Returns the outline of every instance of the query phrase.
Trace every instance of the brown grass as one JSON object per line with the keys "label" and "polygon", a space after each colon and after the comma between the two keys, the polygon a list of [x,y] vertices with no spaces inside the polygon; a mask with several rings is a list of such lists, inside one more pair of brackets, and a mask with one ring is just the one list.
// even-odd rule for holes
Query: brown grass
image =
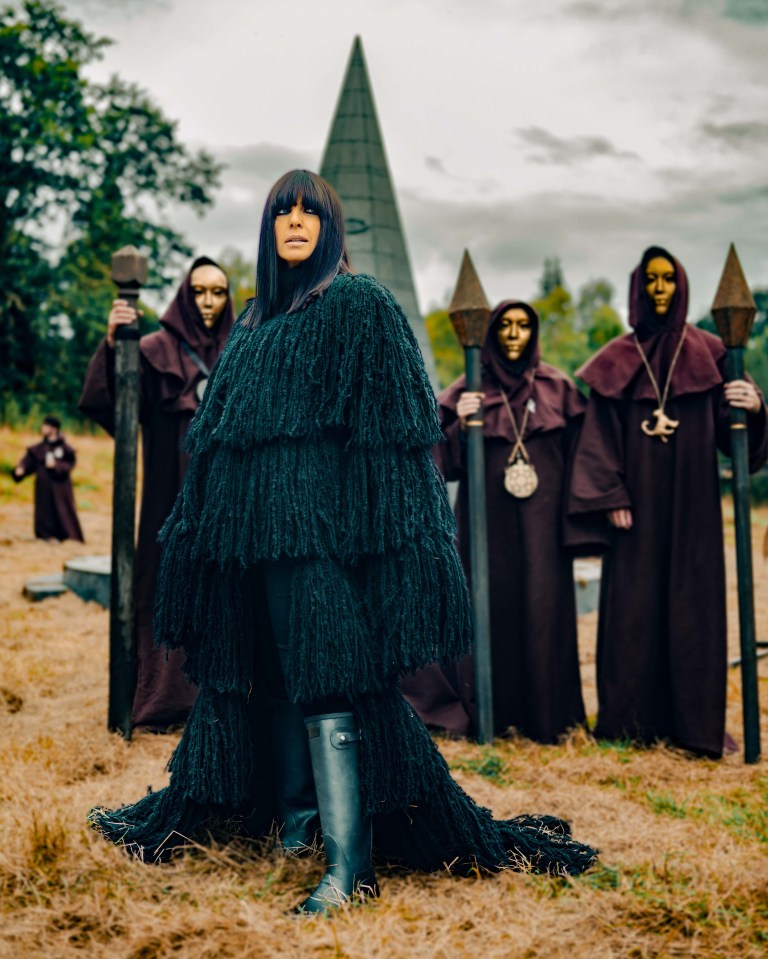
{"label": "brown grass", "polygon": [[[577,836],[602,848],[600,865],[581,879],[566,881],[509,873],[490,878],[382,874],[382,899],[325,919],[296,918],[286,914],[322,871],[320,860],[286,861],[274,850],[239,845],[198,850],[164,866],[135,863],[87,829],[84,818],[92,804],[117,805],[165,783],[164,766],[177,737],[138,735],[130,745],[105,730],[107,675],[107,613],[70,595],[32,605],[20,596],[27,577],[56,571],[66,557],[109,551],[110,442],[100,437],[79,437],[76,493],[88,544],[49,545],[32,539],[30,481],[16,488],[4,475],[0,486],[0,957],[109,957],[113,959],[264,957],[371,957],[607,959],[611,957],[760,957],[768,950],[768,777],[765,763],[746,768],[738,754],[718,763],[692,759],[672,749],[638,750],[624,744],[598,745],[579,732],[557,747],[540,747],[520,738],[505,741],[491,751],[459,741],[440,744],[461,784],[500,817],[538,810],[570,818]],[[595,711],[593,673],[595,615],[580,623],[587,711]],[[766,567],[756,554],[758,635],[768,637]],[[0,460],[13,464],[32,437],[0,430]],[[739,674],[732,670],[729,685],[729,730],[740,741]],[[738,649],[731,527],[728,546],[731,649]],[[760,670],[764,703],[768,664],[763,659]],[[768,744],[768,710],[763,706],[763,742]],[[765,527],[768,511],[759,511],[755,525]]]}

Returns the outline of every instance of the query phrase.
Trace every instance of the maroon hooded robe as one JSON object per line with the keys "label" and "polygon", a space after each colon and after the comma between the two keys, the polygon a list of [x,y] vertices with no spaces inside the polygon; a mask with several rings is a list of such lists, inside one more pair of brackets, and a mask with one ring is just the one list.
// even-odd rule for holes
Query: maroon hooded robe
{"label": "maroon hooded robe", "polygon": [[[196,266],[219,265],[204,256],[195,261],[160,323],[163,329],[140,338],[140,421],[142,429],[143,479],[136,562],[137,685],[133,707],[133,725],[162,729],[185,720],[198,691],[185,680],[181,670],[185,658],[179,650],[167,654],[153,645],[152,620],[157,572],[161,550],[156,538],[182,486],[188,459],[182,448],[187,429],[199,403],[195,390],[205,376],[181,344],[187,343],[210,371],[223,349],[235,318],[230,299],[215,329],[207,330],[196,306],[190,276]],[[113,433],[114,401],[114,352],[104,339],[89,363],[79,409],[109,432]]]}
{"label": "maroon hooded robe", "polygon": [[[42,441],[28,448],[19,464],[23,469],[23,475],[19,476],[14,473],[13,477],[16,482],[21,482],[26,476],[35,475],[34,515],[34,531],[37,538],[46,540],[55,539],[62,541],[68,539],[85,542],[77,514],[70,474],[76,462],[75,450],[60,435],[55,439]],[[47,453],[53,453],[54,465],[49,468],[45,462]]]}
{"label": "maroon hooded robe", "polygon": [[[564,480],[570,452],[586,403],[573,382],[559,370],[540,361],[538,316],[527,304],[505,300],[493,312],[481,357],[486,465],[494,730],[501,735],[511,726],[539,742],[553,742],[569,728],[584,721],[577,644],[575,592],[571,558],[563,549]],[[401,688],[424,722],[460,736],[472,731],[476,717],[473,656],[456,663],[429,667],[403,679]],[[458,548],[468,579],[470,575],[466,442],[456,414],[456,405],[467,384],[463,375],[439,396],[444,439],[435,455],[446,480],[459,480],[457,506]],[[539,477],[539,487],[529,499],[516,499],[503,486],[504,469],[516,436],[501,395],[505,391],[519,428],[530,399],[535,402],[523,440]],[[512,364],[500,354],[495,331],[502,314],[512,307],[523,307],[533,321],[532,337],[522,357]]]}
{"label": "maroon hooded robe", "polygon": [[[597,668],[599,708],[596,736],[612,739],[628,736],[649,743],[662,738],[701,754],[719,757],[723,750],[726,695],[726,600],[721,501],[716,450],[730,451],[729,408],[723,393],[725,350],[718,338],[687,323],[688,285],[684,269],[665,249],[651,247],[630,279],[629,319],[662,391],[683,329],[687,332],[673,373],[665,413],[681,424],[666,443],[642,433],[641,425],[659,404],[631,333],[611,341],[577,373],[592,389],[574,463],[570,508],[574,514],[631,508],[634,526],[628,531],[610,528],[611,549],[604,561],[599,612]],[[676,290],[666,316],[656,316],[645,288],[646,264],[655,256],[664,256],[675,265]],[[748,417],[751,469],[759,468],[766,460],[766,409]]]}

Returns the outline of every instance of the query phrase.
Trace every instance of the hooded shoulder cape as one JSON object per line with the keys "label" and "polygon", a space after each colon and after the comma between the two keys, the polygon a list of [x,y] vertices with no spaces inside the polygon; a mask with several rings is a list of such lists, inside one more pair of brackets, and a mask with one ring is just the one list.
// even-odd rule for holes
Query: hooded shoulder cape
{"label": "hooded shoulder cape", "polygon": [[246,816],[250,833],[265,833],[273,819],[269,758],[262,726],[254,736],[254,714],[260,715],[258,640],[259,623],[250,592],[249,570],[264,560],[292,558],[291,665],[285,684],[293,701],[311,701],[343,693],[352,703],[362,728],[361,778],[364,808],[374,818],[376,843],[386,857],[429,870],[455,859],[495,869],[526,859],[542,868],[583,870],[595,852],[572,841],[561,821],[531,816],[500,824],[463,794],[423,726],[397,691],[399,674],[466,651],[470,639],[467,589],[453,544],[454,526],[443,482],[429,452],[440,436],[436,406],[414,336],[392,295],[370,276],[342,274],[301,312],[277,315],[253,327],[241,322],[234,329],[187,436],[190,464],[185,486],[163,531],[164,547],[155,618],[156,638],[168,647],[186,650],[188,673],[201,690],[171,767],[170,787],[116,813],[96,811],[93,821],[108,837],[156,858],[168,847],[168,834],[197,835],[212,821]]}
{"label": "hooded shoulder cape", "polygon": [[[660,247],[650,247],[630,277],[629,322],[634,332],[611,340],[591,359],[577,371],[577,376],[603,397],[636,401],[656,400],[656,395],[635,342],[636,337],[648,360],[661,391],[681,335],[685,335],[669,390],[669,399],[690,394],[704,393],[723,383],[722,367],[726,351],[719,338],[686,322],[688,306],[688,281],[684,268],[668,251]],[[675,266],[676,290],[666,315],[660,318],[653,313],[645,288],[646,264],[655,257],[664,257]]]}

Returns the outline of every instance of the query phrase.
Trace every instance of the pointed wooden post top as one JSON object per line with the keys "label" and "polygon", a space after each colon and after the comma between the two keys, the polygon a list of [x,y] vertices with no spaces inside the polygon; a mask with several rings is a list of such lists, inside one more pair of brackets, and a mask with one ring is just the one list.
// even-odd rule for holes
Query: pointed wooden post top
{"label": "pointed wooden post top", "polygon": [[716,295],[711,310],[719,334],[726,348],[746,347],[756,312],[756,305],[746,280],[734,246],[731,243]]}
{"label": "pointed wooden post top", "polygon": [[481,347],[485,337],[491,309],[468,251],[465,249],[463,256],[456,287],[448,311],[457,336],[463,347]]}

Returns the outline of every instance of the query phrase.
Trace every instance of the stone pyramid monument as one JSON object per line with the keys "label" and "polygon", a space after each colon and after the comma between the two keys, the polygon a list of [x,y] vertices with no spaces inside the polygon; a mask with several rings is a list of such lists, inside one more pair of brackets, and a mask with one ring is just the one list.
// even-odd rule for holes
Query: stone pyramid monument
{"label": "stone pyramid monument", "polygon": [[348,245],[354,271],[373,275],[393,293],[407,316],[421,349],[430,379],[437,388],[433,356],[424,321],[419,310],[404,236],[383,144],[361,42],[359,35],[354,42],[319,173],[334,186],[342,201],[345,215]]}

